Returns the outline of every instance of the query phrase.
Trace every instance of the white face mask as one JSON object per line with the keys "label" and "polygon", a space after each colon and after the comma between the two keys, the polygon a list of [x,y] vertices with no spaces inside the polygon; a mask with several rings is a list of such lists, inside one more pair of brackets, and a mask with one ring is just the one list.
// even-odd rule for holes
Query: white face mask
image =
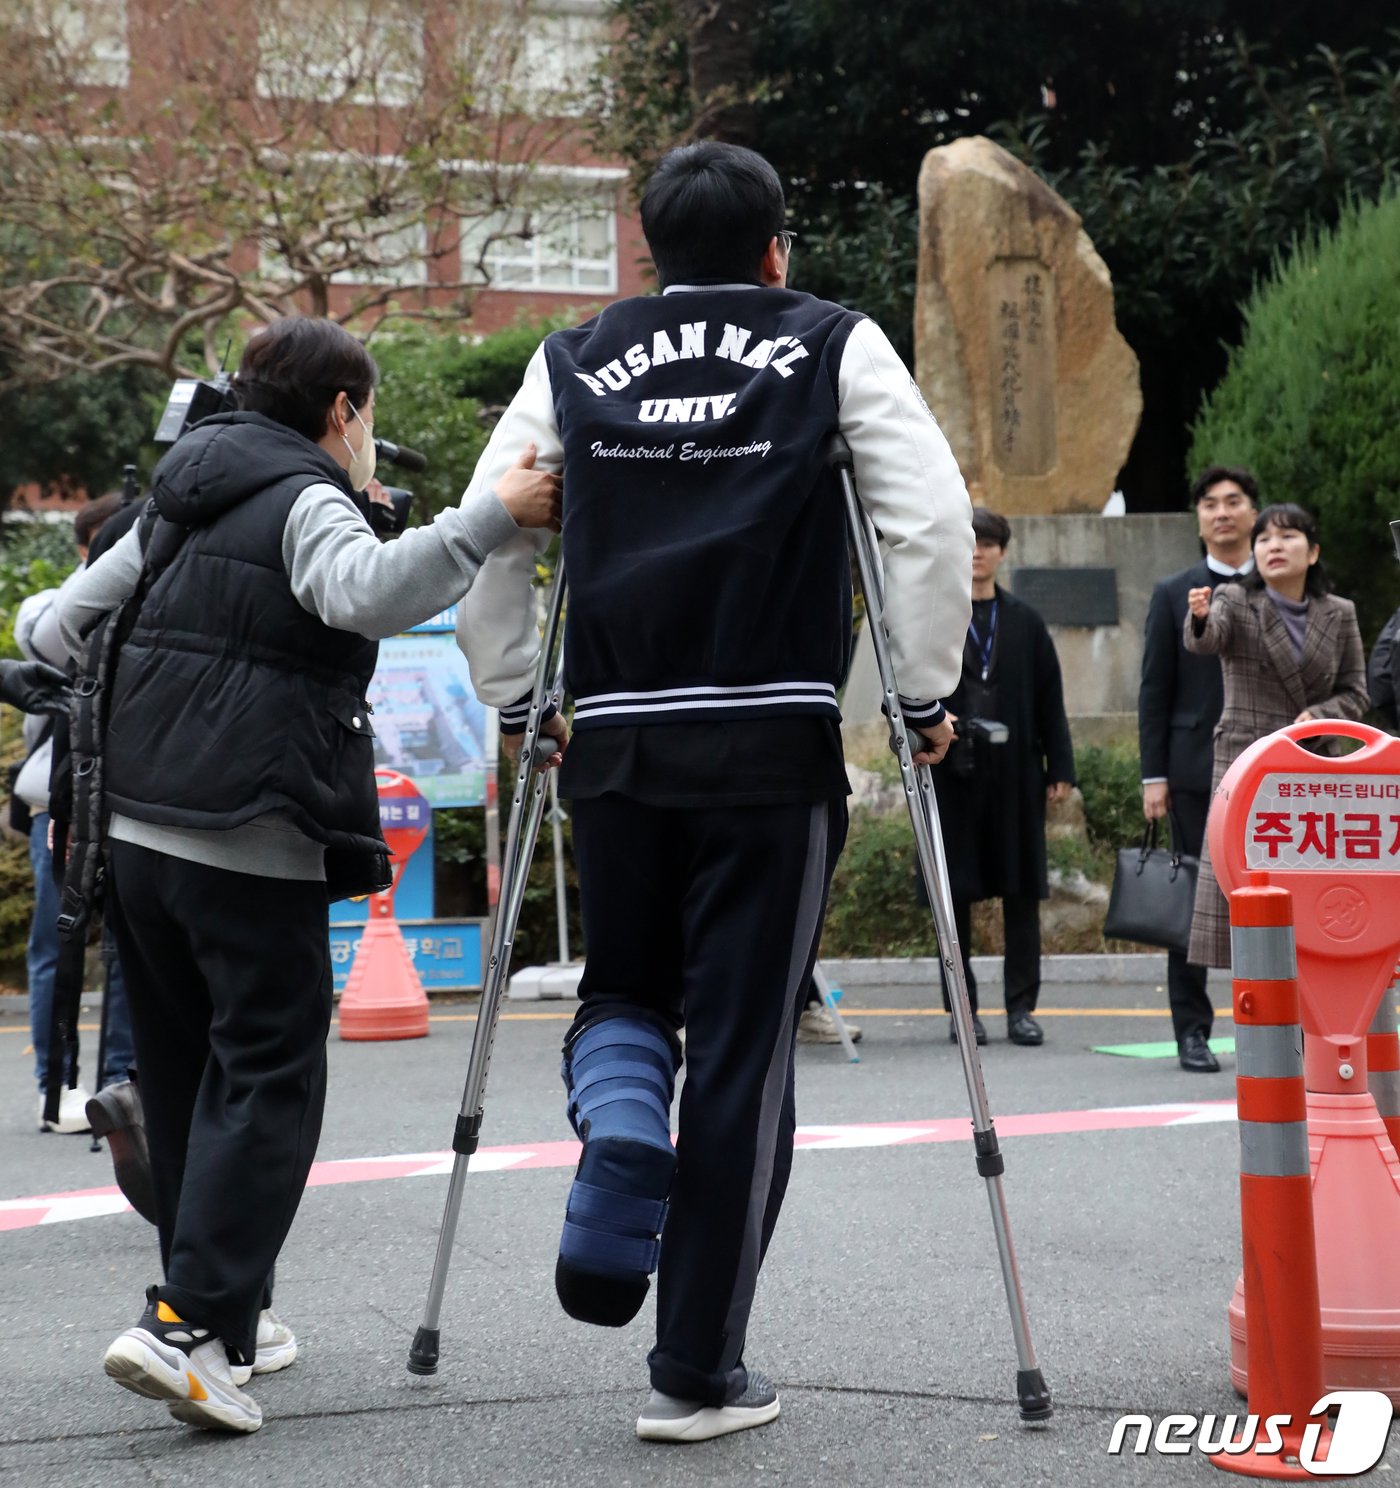
{"label": "white face mask", "polygon": [[365,423],[354,406],[350,405],[352,414],[361,424],[364,434],[361,447],[357,452],[345,435],[340,435],[350,454],[348,473],[353,489],[360,493],[366,489],[375,472],[376,464],[376,449],[372,434],[372,426]]}

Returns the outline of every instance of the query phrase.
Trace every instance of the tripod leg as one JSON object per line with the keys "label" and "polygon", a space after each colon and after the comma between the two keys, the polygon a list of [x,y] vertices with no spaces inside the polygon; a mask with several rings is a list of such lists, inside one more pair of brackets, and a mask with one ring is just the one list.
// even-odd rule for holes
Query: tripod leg
{"label": "tripod leg", "polygon": [[[451,1144],[455,1154],[423,1319],[411,1346],[407,1367],[411,1374],[436,1374],[439,1355],[441,1310],[470,1159],[477,1149],[484,1112],[484,1094],[499,1017],[500,1001],[509,972],[513,943],[546,799],[545,776],[538,771],[542,718],[547,702],[562,699],[562,614],[565,584],[562,561],[557,569],[533,693],[519,759],[504,850],[501,887],[464,1090]],[[555,747],[552,741],[543,746],[542,757],[547,759]]]}
{"label": "tripod leg", "polygon": [[860,1057],[840,1012],[835,998],[818,961],[813,968],[812,979],[818,995],[831,1017],[849,1061],[853,1063],[859,1062]]}
{"label": "tripod leg", "polygon": [[1052,1413],[1052,1401],[1034,1352],[1025,1300],[1012,1240],[1002,1180],[1004,1162],[989,1109],[958,940],[940,823],[929,767],[913,765],[915,745],[905,724],[884,621],[883,581],[875,538],[856,491],[849,448],[838,434],[828,452],[828,460],[837,470],[843,493],[850,538],[855,549],[882,686],[893,751],[898,760],[920,866],[928,889],[972,1113],[977,1171],[986,1180],[994,1230],[1018,1357],[1017,1394],[1021,1419],[1030,1422],[1045,1421]]}

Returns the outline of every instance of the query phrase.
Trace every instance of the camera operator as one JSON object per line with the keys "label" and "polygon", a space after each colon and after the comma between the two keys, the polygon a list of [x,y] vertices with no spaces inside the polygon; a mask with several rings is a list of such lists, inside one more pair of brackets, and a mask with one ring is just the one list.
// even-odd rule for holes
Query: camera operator
{"label": "camera operator", "polygon": [[1064,705],[1060,666],[1048,631],[1038,612],[994,583],[1012,534],[1007,518],[981,507],[974,507],[973,613],[964,648],[962,674],[958,689],[947,702],[957,733],[944,769],[933,773],[948,863],[957,926],[978,1044],[986,1043],[970,961],[970,912],[973,901],[1000,897],[1005,938],[1004,992],[1010,1042],[1025,1046],[1041,1045],[1044,1031],[1033,1016],[1040,988],[1040,901],[1048,896],[1045,830],[1046,803],[1065,800],[1074,782],[1073,750]]}
{"label": "camera operator", "polygon": [[59,620],[74,655],[92,647],[83,634],[119,607],[125,634],[109,702],[104,758],[111,878],[109,908],[130,995],[166,1282],[148,1290],[146,1313],[107,1349],[105,1372],[134,1393],[167,1402],[178,1420],[245,1433],[258,1429],[262,1411],[239,1383],[293,1362],[296,1339],[270,1312],[270,1278],[313,1160],[324,1106],[332,983],[328,933],[330,899],[387,887],[390,873],[379,824],[367,692],[379,640],[424,620],[462,597],[488,553],[525,527],[557,527],[559,479],[533,470],[532,448],[482,494],[382,547],[368,524],[363,493],[373,474],[374,361],[359,342],[331,321],[294,317],[272,324],[249,341],[234,385],[242,410],[207,418],[178,440],[154,472],[150,512],[65,597]]}

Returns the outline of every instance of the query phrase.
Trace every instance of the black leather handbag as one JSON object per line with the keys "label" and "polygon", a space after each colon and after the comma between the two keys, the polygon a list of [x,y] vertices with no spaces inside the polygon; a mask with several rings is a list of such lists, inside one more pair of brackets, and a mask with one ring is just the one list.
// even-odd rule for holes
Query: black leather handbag
{"label": "black leather handbag", "polygon": [[[1140,847],[1119,850],[1104,928],[1104,937],[1132,941],[1185,953],[1188,949],[1199,862],[1198,858],[1157,846],[1157,822],[1147,825]],[[1173,841],[1180,841],[1180,834],[1173,819]]]}

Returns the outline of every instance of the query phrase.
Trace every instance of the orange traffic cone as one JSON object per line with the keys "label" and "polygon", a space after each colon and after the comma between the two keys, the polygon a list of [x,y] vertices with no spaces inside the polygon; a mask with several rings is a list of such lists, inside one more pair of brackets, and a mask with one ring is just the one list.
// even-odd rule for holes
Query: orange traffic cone
{"label": "orange traffic cone", "polygon": [[342,1040],[362,1041],[418,1038],[429,1035],[428,1000],[415,969],[399,925],[392,915],[392,893],[371,896],[369,914],[340,1004],[339,1029]]}

